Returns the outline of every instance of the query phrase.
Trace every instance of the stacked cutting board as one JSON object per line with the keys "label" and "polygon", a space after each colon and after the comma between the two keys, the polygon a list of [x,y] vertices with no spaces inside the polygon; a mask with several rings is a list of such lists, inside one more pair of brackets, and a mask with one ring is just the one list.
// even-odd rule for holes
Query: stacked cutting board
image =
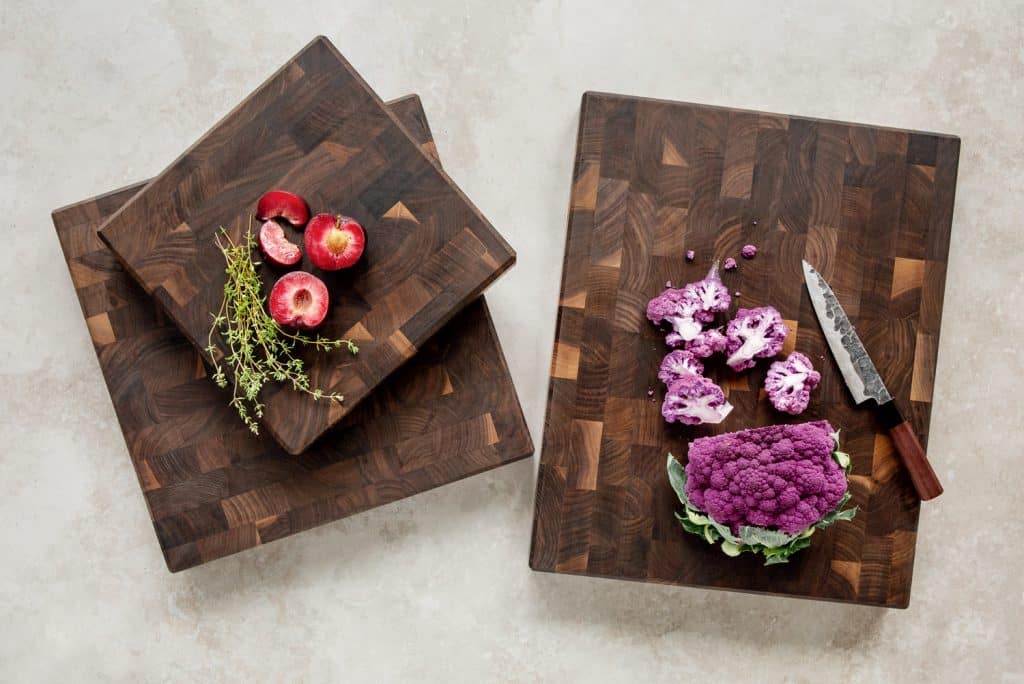
{"label": "stacked cutting board", "polygon": [[[58,209],[52,215],[82,309],[168,568],[181,570],[529,456],[534,448],[481,290],[514,262],[514,252],[441,169],[420,100],[413,95],[385,105],[325,37],[308,45],[155,179]],[[284,387],[268,388],[260,436],[251,433],[228,404],[231,395],[208,378],[211,359],[203,349],[224,288],[224,261],[213,240],[220,227],[237,236],[245,229],[259,195],[275,187],[295,190],[317,205],[342,207],[366,227],[367,249],[362,267],[327,281],[333,298],[324,336],[352,338],[361,347],[358,356],[329,353],[305,357],[315,384],[345,395],[345,402],[317,401]]]}

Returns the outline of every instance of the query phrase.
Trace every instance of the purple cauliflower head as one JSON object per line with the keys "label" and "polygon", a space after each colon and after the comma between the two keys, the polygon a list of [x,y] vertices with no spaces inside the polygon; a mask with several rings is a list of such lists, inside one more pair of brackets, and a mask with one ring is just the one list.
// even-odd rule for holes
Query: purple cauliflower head
{"label": "purple cauliflower head", "polygon": [[661,364],[658,375],[659,379],[667,385],[671,385],[676,380],[686,375],[702,375],[704,368],[703,364],[691,351],[681,350],[674,350],[665,356]]}
{"label": "purple cauliflower head", "polygon": [[720,423],[734,408],[726,399],[721,388],[707,378],[694,374],[688,374],[678,378],[668,387],[662,408],[663,416],[668,423],[677,422],[689,425],[712,424]]}
{"label": "purple cauliflower head", "polygon": [[726,349],[728,365],[735,371],[741,371],[755,366],[755,358],[766,358],[774,356],[781,350],[789,331],[780,314],[774,307],[767,306],[751,309],[739,309],[734,319],[729,322],[726,330],[727,344]]}
{"label": "purple cauliflower head", "polygon": [[711,322],[714,318],[716,313],[727,311],[731,302],[731,298],[727,288],[723,283],[719,275],[717,262],[715,262],[703,280],[698,281],[687,284],[683,289],[686,297],[694,299],[700,303],[700,307],[695,315],[698,320],[705,323]]}
{"label": "purple cauliflower head", "polygon": [[667,323],[672,329],[666,337],[666,343],[672,346],[677,346],[696,337],[702,331],[702,322],[696,317],[701,308],[700,301],[686,293],[685,289],[678,289],[668,288],[656,297],[649,301],[646,313],[649,320],[656,325]]}
{"label": "purple cauliflower head", "polygon": [[826,420],[792,425],[776,425],[696,439],[691,443],[686,471],[686,493],[692,505],[738,535],[741,526],[753,526],[777,530],[790,535],[799,533],[819,521],[839,504],[847,488],[846,474],[832,455],[835,448],[834,430]]}
{"label": "purple cauliflower head", "polygon": [[821,379],[820,373],[815,370],[809,358],[800,352],[792,352],[785,361],[776,361],[771,364],[765,380],[765,389],[772,404],[777,410],[794,415],[802,413],[808,407],[811,391],[816,388]]}
{"label": "purple cauliflower head", "polygon": [[696,337],[685,344],[685,349],[698,358],[707,358],[715,354],[720,353],[725,351],[727,343],[727,337],[718,329],[709,329],[702,332]]}

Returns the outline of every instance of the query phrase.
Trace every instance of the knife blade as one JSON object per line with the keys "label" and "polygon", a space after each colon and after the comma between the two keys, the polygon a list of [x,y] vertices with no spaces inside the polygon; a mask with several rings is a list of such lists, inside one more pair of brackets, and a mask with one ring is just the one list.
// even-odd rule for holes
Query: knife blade
{"label": "knife blade", "polygon": [[943,490],[909,422],[903,417],[867,351],[829,284],[805,259],[803,268],[810,299],[827,343],[856,405],[863,405],[872,402],[881,423],[888,432],[920,498],[925,501],[937,497]]}

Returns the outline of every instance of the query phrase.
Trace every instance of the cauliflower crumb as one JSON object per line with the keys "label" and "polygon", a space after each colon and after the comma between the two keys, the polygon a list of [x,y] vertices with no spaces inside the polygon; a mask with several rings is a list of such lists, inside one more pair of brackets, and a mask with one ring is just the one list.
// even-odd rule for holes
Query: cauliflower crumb
{"label": "cauliflower crumb", "polygon": [[756,255],[758,251],[756,246],[752,244],[747,244],[742,247],[741,251],[741,255],[746,259],[753,259]]}
{"label": "cauliflower crumb", "polygon": [[735,259],[730,257],[725,260],[723,266],[725,270],[730,271],[737,269],[737,263]]}

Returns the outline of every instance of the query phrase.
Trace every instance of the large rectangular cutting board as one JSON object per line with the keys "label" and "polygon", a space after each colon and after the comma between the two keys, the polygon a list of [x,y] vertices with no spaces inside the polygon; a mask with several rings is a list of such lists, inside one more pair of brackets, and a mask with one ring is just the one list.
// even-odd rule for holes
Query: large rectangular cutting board
{"label": "large rectangular cutting board", "polygon": [[[400,122],[326,38],[318,38],[308,45],[107,221],[100,234],[129,270],[199,349],[206,349],[212,313],[219,310],[223,294],[224,260],[213,239],[222,226],[237,240],[250,223],[259,196],[273,188],[287,189],[306,197],[313,213],[340,213],[356,218],[367,232],[366,250],[360,262],[351,269],[321,275],[332,294],[328,319],[319,332],[328,337],[355,339],[362,351],[354,357],[345,350],[305,354],[313,385],[345,396],[345,402],[318,401],[281,383],[270,383],[261,394],[266,406],[262,424],[290,453],[298,454],[357,405],[374,387],[414,354],[428,338],[515,261],[512,249],[447,176],[418,146]],[[264,281],[281,274],[264,264]],[[227,348],[217,335],[218,352]]]}
{"label": "large rectangular cutting board", "polygon": [[[538,570],[903,607],[909,602],[919,504],[886,434],[871,411],[855,408],[822,337],[803,283],[801,259],[808,259],[832,284],[899,403],[909,411],[922,442],[926,444],[960,141],[951,136],[589,92],[583,99],[546,422],[538,482],[531,566]],[[765,567],[751,554],[732,559],[681,529],[672,516],[679,506],[664,474],[667,452],[685,459],[688,442],[695,437],[774,423],[820,418],[842,429],[843,448],[853,456],[851,491],[860,510],[855,520],[816,534],[814,544],[787,565]],[[732,308],[773,305],[793,328],[785,351],[796,347],[811,357],[824,375],[809,410],[798,419],[774,412],[761,392],[766,364],[742,375],[715,372],[735,409],[722,425],[697,428],[665,424],[660,414],[662,387],[655,374],[666,350],[661,333],[645,319],[645,304],[671,281],[681,283],[702,278],[712,259],[736,256],[745,243],[757,244],[760,254],[723,278],[738,295]],[[683,257],[692,248],[698,257],[691,265]]]}
{"label": "large rectangular cutting board", "polygon": [[[174,572],[261,544],[529,456],[533,448],[504,357],[483,297],[473,302],[429,341],[409,363],[383,382],[368,399],[298,458],[288,455],[269,436],[253,437],[226,404],[228,397],[209,380],[199,354],[127,273],[97,236],[96,228],[145,185],[141,184],[55,210],[53,218],[84,315],[168,568]],[[411,96],[388,105],[430,155],[436,153],[418,97]]]}

